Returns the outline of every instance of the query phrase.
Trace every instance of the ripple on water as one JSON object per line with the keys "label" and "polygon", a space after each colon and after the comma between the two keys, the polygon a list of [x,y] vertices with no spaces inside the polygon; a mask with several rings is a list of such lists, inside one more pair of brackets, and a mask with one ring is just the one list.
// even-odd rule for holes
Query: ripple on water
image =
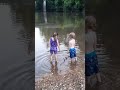
{"label": "ripple on water", "polygon": [[[41,53],[40,55],[36,57],[35,62],[35,72],[36,76],[35,74],[36,78],[36,79],[41,77],[45,75],[43,74],[49,73],[47,74],[51,73],[51,69],[50,58],[50,52],[44,52],[46,53]],[[62,44],[62,49],[59,53],[58,51],[57,57],[58,55],[58,65],[57,63],[58,71],[57,72],[59,73],[64,72],[69,69],[70,58],[68,57],[69,55],[69,53],[66,53],[69,51],[65,48],[68,48],[63,45],[65,44]],[[77,53],[79,56],[80,51],[78,47],[77,48]],[[53,61],[54,66],[55,64],[54,59]]]}
{"label": "ripple on water", "polygon": [[[34,69],[33,64],[34,64],[33,60],[29,60],[29,63],[28,61],[20,64],[19,66],[13,67],[13,69],[11,69],[7,72],[2,75],[1,77],[7,77],[3,80],[4,79],[1,79],[0,90],[26,90],[27,87],[27,89],[28,90],[34,90],[34,87],[33,89],[28,86],[33,85],[34,85],[34,80],[35,82],[34,78],[35,74],[34,73]],[[25,85],[26,87],[24,87]]]}

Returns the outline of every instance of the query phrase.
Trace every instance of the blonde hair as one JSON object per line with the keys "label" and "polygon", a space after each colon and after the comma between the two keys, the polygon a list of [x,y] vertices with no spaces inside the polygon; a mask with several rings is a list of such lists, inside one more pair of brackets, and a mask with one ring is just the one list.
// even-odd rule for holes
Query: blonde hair
{"label": "blonde hair", "polygon": [[88,29],[96,30],[96,20],[94,16],[86,16],[85,19],[85,28]]}
{"label": "blonde hair", "polygon": [[69,35],[70,38],[75,38],[75,33],[73,32],[72,31]]}

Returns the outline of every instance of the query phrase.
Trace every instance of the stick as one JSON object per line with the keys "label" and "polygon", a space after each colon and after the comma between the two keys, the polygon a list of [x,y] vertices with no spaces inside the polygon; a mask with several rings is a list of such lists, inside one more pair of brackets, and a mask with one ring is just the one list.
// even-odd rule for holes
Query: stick
{"label": "stick", "polygon": [[69,56],[64,58],[63,57],[64,61],[59,65],[62,65],[65,61],[66,60],[71,56]]}

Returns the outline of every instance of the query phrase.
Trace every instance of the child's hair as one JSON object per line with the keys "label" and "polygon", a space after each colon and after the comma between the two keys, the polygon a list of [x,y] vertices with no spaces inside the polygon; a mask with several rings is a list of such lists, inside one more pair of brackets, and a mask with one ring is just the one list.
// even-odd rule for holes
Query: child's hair
{"label": "child's hair", "polygon": [[55,32],[53,33],[53,37],[58,36],[58,34],[59,33]]}
{"label": "child's hair", "polygon": [[54,32],[53,35],[54,40],[55,38],[55,42],[57,40],[56,37],[57,35],[58,37],[58,33]]}
{"label": "child's hair", "polygon": [[72,31],[69,35],[70,38],[75,38],[75,33],[73,32]]}
{"label": "child's hair", "polygon": [[95,30],[96,28],[96,20],[94,16],[86,16],[85,19],[85,27],[86,29],[90,29]]}
{"label": "child's hair", "polygon": [[58,37],[58,33],[56,32],[53,33],[56,34]]}
{"label": "child's hair", "polygon": [[53,36],[54,37],[58,35],[54,33]]}

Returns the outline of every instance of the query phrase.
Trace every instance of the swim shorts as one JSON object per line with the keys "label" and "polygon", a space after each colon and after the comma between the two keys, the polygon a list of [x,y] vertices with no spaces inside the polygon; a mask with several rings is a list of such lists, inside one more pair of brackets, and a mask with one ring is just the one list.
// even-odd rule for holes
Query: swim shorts
{"label": "swim shorts", "polygon": [[99,72],[98,63],[97,56],[95,51],[92,52],[87,54],[85,54],[85,74],[86,76],[90,76],[95,73],[98,73]]}
{"label": "swim shorts", "polygon": [[75,48],[71,48],[69,49],[70,57],[71,58],[72,58],[76,57],[76,49]]}

